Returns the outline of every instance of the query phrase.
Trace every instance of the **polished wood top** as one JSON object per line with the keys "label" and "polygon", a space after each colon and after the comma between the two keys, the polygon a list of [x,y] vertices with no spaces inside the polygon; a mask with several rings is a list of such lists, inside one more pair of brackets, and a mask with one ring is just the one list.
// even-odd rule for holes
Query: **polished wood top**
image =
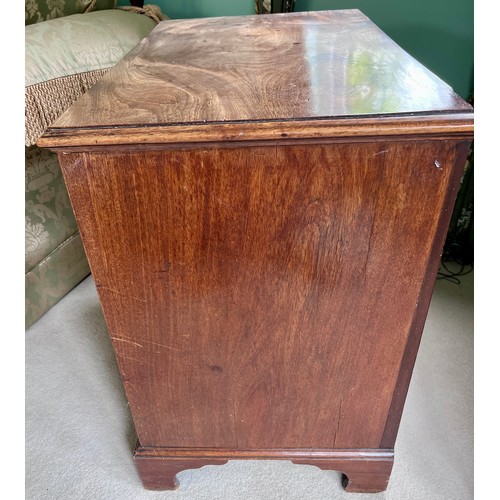
{"label": "polished wood top", "polygon": [[331,11],[164,21],[108,74],[56,121],[39,144],[44,146],[149,142],[183,142],[310,137],[335,135],[328,127],[349,126],[346,136],[364,134],[358,128],[390,125],[389,135],[394,133],[394,120],[403,117],[403,129],[408,119],[418,127],[433,115],[451,115],[455,127],[460,121],[461,133],[470,133],[472,128],[472,108],[445,83],[410,56],[358,10]]}

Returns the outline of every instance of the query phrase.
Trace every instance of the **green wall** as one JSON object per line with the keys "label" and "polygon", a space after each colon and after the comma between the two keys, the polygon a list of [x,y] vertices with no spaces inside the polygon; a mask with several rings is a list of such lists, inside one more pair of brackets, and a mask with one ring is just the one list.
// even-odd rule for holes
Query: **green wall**
{"label": "green wall", "polygon": [[295,11],[339,9],[357,8],[363,12],[404,49],[454,88],[457,93],[466,99],[471,92],[473,85],[473,48],[474,0],[420,0],[416,1],[404,0],[297,0]]}
{"label": "green wall", "polygon": [[[145,4],[157,4],[167,16],[174,19],[205,17],[240,15],[255,14],[254,0],[145,0]],[[117,5],[131,5],[127,0],[119,0]]]}
{"label": "green wall", "polygon": [[[474,0],[468,0],[297,0],[295,11],[304,11],[357,8],[369,17],[404,49],[452,86],[457,93],[466,99],[473,89],[473,30]],[[181,2],[174,0],[146,0],[146,3],[155,3],[161,7],[165,14],[173,19],[215,16],[254,14],[254,0],[185,0]],[[119,5],[128,5],[127,0],[119,0]]]}

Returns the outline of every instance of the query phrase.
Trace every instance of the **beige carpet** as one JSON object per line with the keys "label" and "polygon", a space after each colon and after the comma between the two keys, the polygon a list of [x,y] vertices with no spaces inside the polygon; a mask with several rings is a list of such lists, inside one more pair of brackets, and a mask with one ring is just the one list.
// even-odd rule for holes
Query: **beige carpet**
{"label": "beige carpet", "polygon": [[295,465],[285,461],[232,461],[223,466],[210,466],[178,474],[181,489],[171,492],[150,492],[143,489],[132,461],[132,448],[135,438],[128,408],[92,279],[88,278],[35,324],[26,334],[26,498],[30,500],[44,499],[85,500],[217,500],[324,500],[328,499],[460,500],[473,498],[473,278],[471,274],[463,277],[460,286],[443,280],[437,282],[398,437],[394,468],[387,492],[376,494],[347,494],[341,487],[339,473],[319,470],[315,467]]}

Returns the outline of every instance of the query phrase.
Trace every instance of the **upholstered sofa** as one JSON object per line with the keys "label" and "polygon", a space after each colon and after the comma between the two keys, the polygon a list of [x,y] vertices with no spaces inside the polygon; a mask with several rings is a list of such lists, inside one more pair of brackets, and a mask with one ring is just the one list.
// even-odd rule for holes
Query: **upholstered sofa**
{"label": "upholstered sofa", "polygon": [[[25,78],[25,223],[26,231],[25,254],[25,282],[26,292],[25,327],[28,328],[75,286],[90,272],[59,166],[56,155],[48,150],[37,148],[36,142],[50,124],[124,56],[165,17],[157,6],[148,5],[144,8],[132,7],[116,7],[116,0],[25,0],[26,23],[25,30],[26,49]],[[137,5],[143,2],[130,2]]]}

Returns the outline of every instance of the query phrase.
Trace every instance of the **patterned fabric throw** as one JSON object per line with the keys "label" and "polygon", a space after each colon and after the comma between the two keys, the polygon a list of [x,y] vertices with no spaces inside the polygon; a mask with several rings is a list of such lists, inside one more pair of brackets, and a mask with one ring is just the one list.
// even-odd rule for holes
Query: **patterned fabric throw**
{"label": "patterned fabric throw", "polygon": [[34,146],[26,149],[25,192],[25,243],[26,273],[34,267],[51,251],[69,237],[77,232],[77,227],[56,155],[50,151]]}
{"label": "patterned fabric throw", "polygon": [[25,0],[25,25],[33,24],[48,20],[75,14],[80,14],[96,10],[113,9],[116,5],[116,0]]}
{"label": "patterned fabric throw", "polygon": [[26,149],[25,192],[25,289],[26,310],[25,323],[26,329],[90,272],[57,158],[54,152],[34,146]]}

